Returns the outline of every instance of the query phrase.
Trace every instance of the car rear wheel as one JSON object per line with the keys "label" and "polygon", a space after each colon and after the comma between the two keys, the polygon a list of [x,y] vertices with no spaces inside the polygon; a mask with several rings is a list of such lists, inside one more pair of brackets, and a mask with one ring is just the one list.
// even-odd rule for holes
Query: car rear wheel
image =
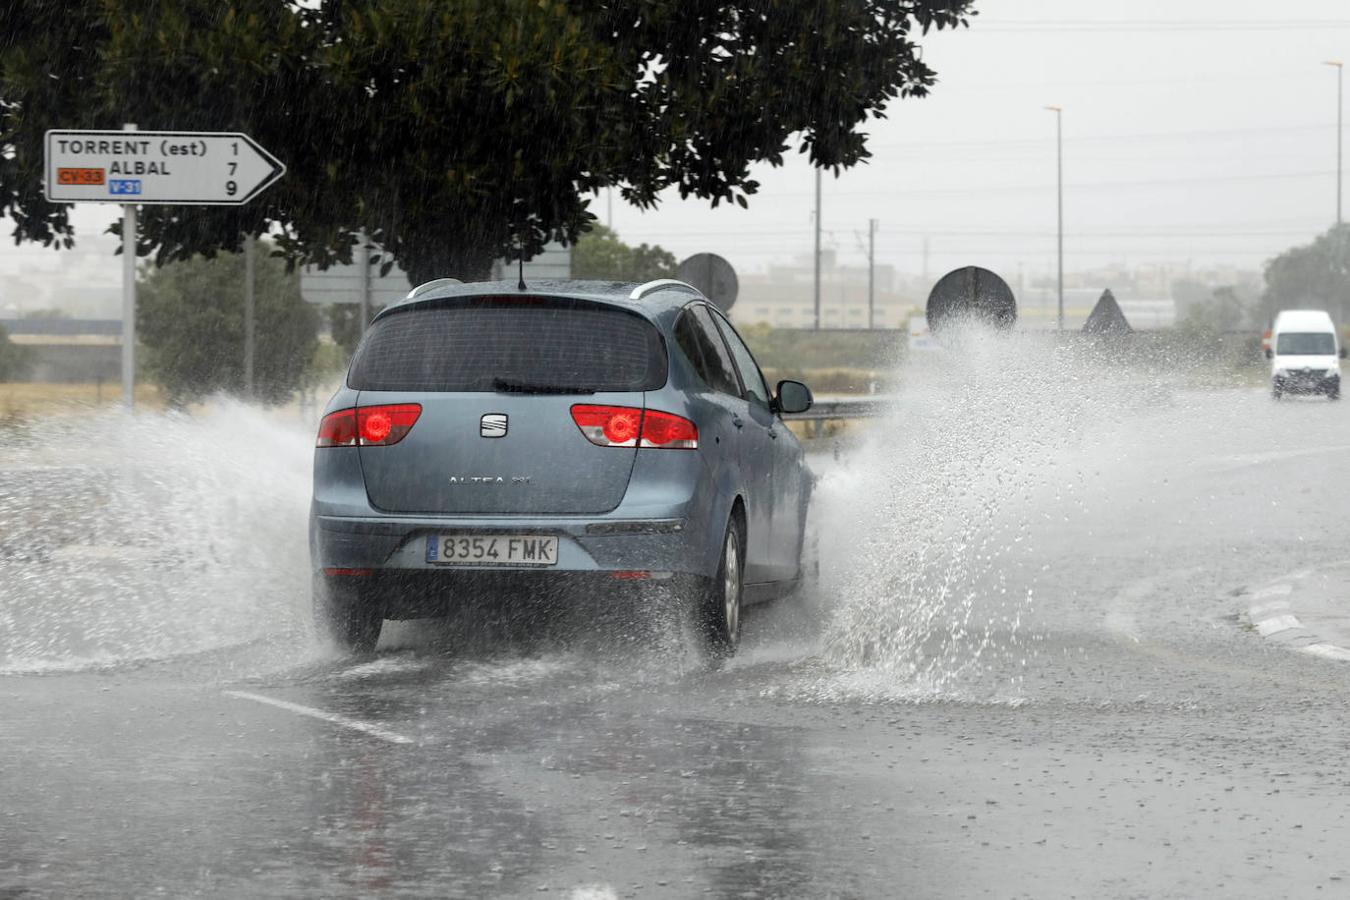
{"label": "car rear wheel", "polygon": [[367,653],[374,650],[383,624],[383,609],[364,600],[358,586],[339,586],[323,575],[316,574],[313,581],[312,600],[316,628],[321,638],[327,639],[340,650],[347,653]]}
{"label": "car rear wheel", "polygon": [[739,646],[743,569],[740,533],[734,520],[728,526],[724,541],[720,564],[716,574],[706,588],[701,611],[701,625],[707,648],[716,658],[733,656]]}

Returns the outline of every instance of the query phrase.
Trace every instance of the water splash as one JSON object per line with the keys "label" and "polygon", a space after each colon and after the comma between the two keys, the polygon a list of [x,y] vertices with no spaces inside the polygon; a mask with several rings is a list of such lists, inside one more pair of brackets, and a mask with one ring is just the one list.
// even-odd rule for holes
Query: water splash
{"label": "water splash", "polygon": [[23,426],[0,428],[0,671],[36,671],[100,666],[198,652],[270,637],[292,637],[307,653],[312,645],[307,635],[308,558],[306,530],[312,440],[309,428],[234,402],[219,402],[197,415],[109,410],[39,420]]}
{"label": "water splash", "polygon": [[1154,378],[1104,366],[1088,347],[1058,345],[1045,336],[973,330],[961,334],[945,351],[917,361],[908,371],[904,394],[845,465],[827,476],[817,495],[824,621],[821,655],[832,676],[811,690],[918,699],[959,694],[1016,695],[1023,665],[1035,653],[1034,636],[1023,636],[1023,625],[1035,610],[1038,583],[1049,565],[1036,546],[1070,515],[1086,513],[1083,485],[1091,467],[1110,463],[1113,452],[1104,440],[1113,425],[1166,404],[1167,393]]}

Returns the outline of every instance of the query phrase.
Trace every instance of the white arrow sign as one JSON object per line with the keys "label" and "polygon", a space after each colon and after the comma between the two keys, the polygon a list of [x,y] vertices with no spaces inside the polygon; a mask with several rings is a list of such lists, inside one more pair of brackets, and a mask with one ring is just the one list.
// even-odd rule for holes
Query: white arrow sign
{"label": "white arrow sign", "polygon": [[111,202],[130,204],[243,205],[281,177],[287,167],[246,135],[237,133],[54,130],[46,132],[45,161],[45,196],[52,202]]}

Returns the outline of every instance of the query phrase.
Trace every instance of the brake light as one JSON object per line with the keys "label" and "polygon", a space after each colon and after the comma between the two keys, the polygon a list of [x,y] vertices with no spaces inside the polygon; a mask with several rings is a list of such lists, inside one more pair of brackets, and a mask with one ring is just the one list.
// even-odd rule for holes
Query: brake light
{"label": "brake light", "polygon": [[637,447],[659,449],[697,449],[697,427],[689,420],[667,413],[629,407],[588,405],[576,405],[571,408],[572,417],[584,436],[595,445],[609,447]]}
{"label": "brake light", "polygon": [[316,447],[354,446],[357,441],[355,409],[346,409],[329,414],[322,419],[317,438]]}
{"label": "brake light", "polygon": [[420,416],[421,406],[417,404],[400,404],[356,408],[357,429],[361,446],[388,446],[398,443],[407,435]]}
{"label": "brake light", "polygon": [[689,449],[698,449],[698,433],[694,423],[684,418],[663,412],[647,410],[643,419],[640,446],[646,448]]}
{"label": "brake light", "polygon": [[636,447],[641,425],[642,410],[634,408],[613,406],[575,405],[570,409],[573,419],[585,437],[597,446]]}
{"label": "brake light", "polygon": [[393,404],[351,408],[335,412],[324,417],[320,424],[316,447],[357,446],[389,446],[397,443],[405,437],[420,416],[421,408],[419,404]]}

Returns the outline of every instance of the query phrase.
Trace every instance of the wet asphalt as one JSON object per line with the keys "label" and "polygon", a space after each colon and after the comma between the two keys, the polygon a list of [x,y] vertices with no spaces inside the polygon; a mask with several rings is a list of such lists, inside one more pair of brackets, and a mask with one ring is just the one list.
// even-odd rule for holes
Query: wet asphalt
{"label": "wet asphalt", "polygon": [[[1344,406],[1317,401],[1273,404],[1256,388],[1150,397],[1145,408],[1089,418],[1075,438],[1041,450],[1061,460],[1005,495],[990,528],[1007,518],[1021,536],[998,561],[998,590],[1028,598],[1016,618],[950,637],[941,596],[896,594],[903,618],[934,615],[928,639],[978,662],[944,679],[904,658],[860,658],[839,650],[837,581],[848,550],[831,541],[841,509],[862,511],[884,470],[862,450],[819,456],[822,575],[802,597],[749,613],[741,655],[723,667],[708,667],[678,639],[576,619],[544,637],[512,631],[470,636],[435,622],[391,626],[375,654],[347,660],[324,653],[296,626],[240,642],[86,666],[12,667],[0,676],[0,897],[678,897],[1137,898],[1349,896],[1350,664],[1309,657],[1263,639],[1244,618],[1252,588],[1281,575],[1350,560],[1344,484],[1350,483],[1350,419]],[[976,594],[993,584],[988,565],[946,582]]]}

